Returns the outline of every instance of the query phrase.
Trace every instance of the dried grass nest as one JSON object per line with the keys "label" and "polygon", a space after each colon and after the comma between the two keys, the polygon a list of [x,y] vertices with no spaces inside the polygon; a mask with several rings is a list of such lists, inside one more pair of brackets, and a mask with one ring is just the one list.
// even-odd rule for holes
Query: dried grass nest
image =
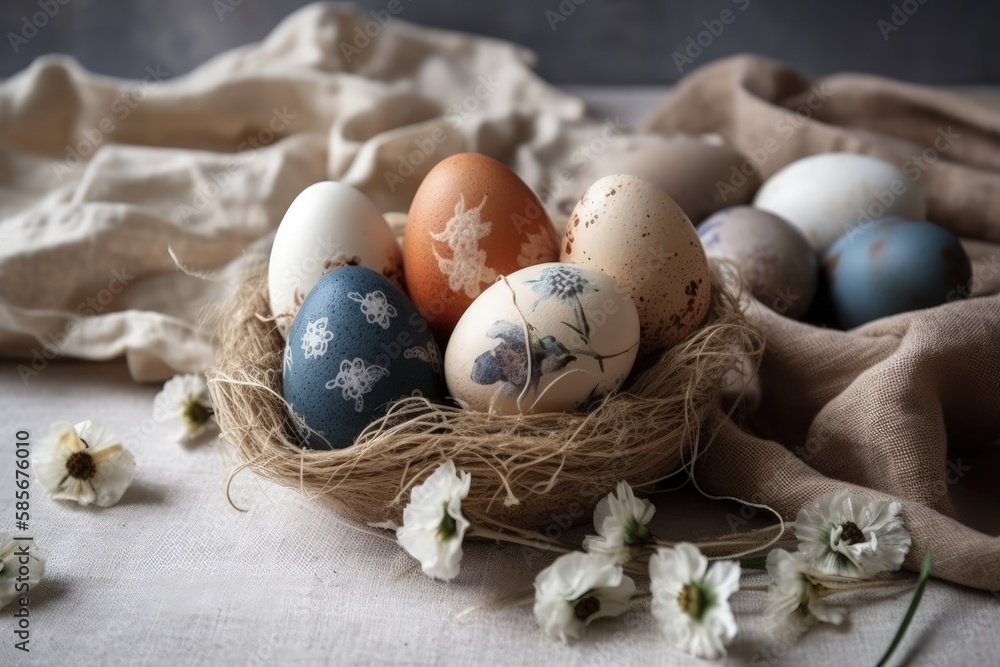
{"label": "dried grass nest", "polygon": [[217,332],[215,364],[207,376],[223,440],[231,444],[246,466],[260,476],[327,502],[351,518],[370,523],[399,521],[411,489],[447,458],[472,475],[472,486],[462,510],[471,516],[484,516],[520,528],[542,528],[587,519],[594,504],[620,480],[645,488],[681,469],[690,459],[708,411],[718,409],[717,396],[730,372],[750,359],[755,370],[763,351],[763,335],[744,318],[739,306],[739,281],[729,266],[712,264],[712,303],[704,325],[684,342],[641,364],[619,391],[607,397],[589,412],[506,416],[464,410],[411,396],[394,403],[383,418],[371,424],[348,449],[329,451],[301,449],[281,395],[283,339],[269,320],[265,269],[254,270],[222,308]]}

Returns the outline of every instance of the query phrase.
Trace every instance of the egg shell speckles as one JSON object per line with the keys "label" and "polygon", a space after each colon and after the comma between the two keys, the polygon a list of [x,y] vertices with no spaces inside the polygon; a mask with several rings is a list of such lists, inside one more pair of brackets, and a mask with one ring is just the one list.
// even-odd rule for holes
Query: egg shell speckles
{"label": "egg shell speckles", "polygon": [[808,311],[816,290],[818,271],[818,259],[808,241],[799,230],[775,215],[747,206],[725,208],[710,217],[697,228],[707,256],[729,259],[735,262],[755,298],[768,307],[787,317],[800,318]]}
{"label": "egg shell speckles", "polygon": [[501,275],[506,275],[528,266],[556,260],[558,253],[558,242],[549,218],[537,197],[512,170],[496,160],[480,154],[466,153],[447,157],[429,172],[416,192],[408,214],[403,246],[403,264],[409,293],[418,311],[427,319],[439,341],[444,343],[465,311],[476,297]]}
{"label": "egg shell speckles", "polygon": [[[305,299],[293,322],[286,342],[283,366],[283,395],[291,406],[292,417],[309,449],[347,448],[370,422],[383,415],[391,402],[403,396],[420,395],[432,401],[441,401],[445,396],[441,355],[425,321],[416,311],[407,297],[380,274],[365,267],[345,266],[323,276]],[[307,425],[315,434],[300,427]]]}
{"label": "egg shell speckles", "polygon": [[831,246],[824,258],[831,299],[838,323],[845,328],[859,326],[873,320],[903,312],[936,306],[965,296],[972,274],[970,260],[958,239],[946,229],[927,221],[912,221],[899,218],[883,218],[847,234]]}
{"label": "egg shell speckles", "polygon": [[641,328],[639,355],[675,345],[686,338],[702,324],[711,302],[711,287],[708,263],[696,230],[679,206],[662,190],[648,181],[632,175],[613,175],[598,180],[586,191],[567,222],[561,253],[561,261],[592,267],[610,275],[628,290],[638,311]]}
{"label": "egg shell speckles", "polygon": [[632,369],[639,343],[639,318],[628,292],[611,277],[594,269],[565,263],[547,263],[519,270],[485,290],[463,315],[453,333],[445,355],[445,376],[451,396],[471,409],[511,414],[569,411],[618,388]]}

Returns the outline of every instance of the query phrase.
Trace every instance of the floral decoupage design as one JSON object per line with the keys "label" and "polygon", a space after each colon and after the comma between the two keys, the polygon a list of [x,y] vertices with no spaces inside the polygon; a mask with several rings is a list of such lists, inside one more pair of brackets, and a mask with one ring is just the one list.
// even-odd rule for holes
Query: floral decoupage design
{"label": "floral decoupage design", "polygon": [[379,380],[389,375],[389,370],[381,366],[375,365],[366,365],[363,359],[355,357],[352,362],[346,359],[342,361],[337,376],[325,384],[327,389],[341,389],[343,400],[354,400],[356,412],[361,412],[364,408],[364,395],[368,394]]}
{"label": "floral decoupage design", "polygon": [[[580,270],[570,266],[558,266],[544,269],[536,280],[526,282],[538,297],[531,308],[531,313],[542,303],[553,299],[572,309],[574,322],[561,322],[579,337],[584,347],[571,347],[552,335],[540,336],[538,330],[525,318],[524,323],[498,319],[487,331],[487,336],[500,341],[499,345],[480,355],[473,364],[471,379],[478,384],[485,385],[503,382],[510,392],[521,392],[527,387],[537,392],[542,377],[560,371],[581,356],[591,357],[597,361],[602,370],[604,360],[626,353],[631,348],[609,355],[598,354],[590,345],[591,326],[580,300],[580,296],[600,290],[585,277]],[[599,383],[595,383],[591,398],[595,398]]]}
{"label": "floral decoupage design", "polygon": [[349,299],[360,304],[360,309],[369,324],[376,324],[383,329],[388,329],[391,324],[391,320],[398,315],[397,309],[389,303],[385,294],[380,290],[376,290],[363,296],[357,292],[351,292],[347,295]]}
{"label": "floral decoupage design", "polygon": [[414,346],[405,350],[403,354],[404,358],[410,359],[415,358],[431,365],[433,370],[437,373],[441,371],[441,361],[439,351],[434,341],[430,341],[424,346]]}
{"label": "floral decoupage design", "polygon": [[489,195],[485,195],[477,207],[466,210],[464,196],[460,194],[460,198],[455,207],[455,215],[448,220],[442,232],[429,234],[436,241],[446,244],[451,251],[452,257],[446,258],[439,254],[436,248],[432,249],[437,260],[439,269],[449,279],[449,288],[456,292],[463,291],[470,298],[476,298],[481,292],[481,284],[495,282],[498,272],[486,266],[487,252],[479,248],[479,240],[490,236],[493,222],[481,220],[481,212]]}
{"label": "floral decoupage design", "polygon": [[328,318],[324,317],[308,323],[305,332],[302,337],[301,344],[305,359],[321,357],[326,353],[329,342],[333,340],[334,336],[333,332],[327,330],[328,322]]}

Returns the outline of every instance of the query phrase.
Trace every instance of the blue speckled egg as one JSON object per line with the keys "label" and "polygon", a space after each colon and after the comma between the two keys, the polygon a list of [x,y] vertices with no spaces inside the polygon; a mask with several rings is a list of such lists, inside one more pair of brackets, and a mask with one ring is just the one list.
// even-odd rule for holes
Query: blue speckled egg
{"label": "blue speckled egg", "polygon": [[283,395],[291,406],[293,421],[298,426],[308,449],[347,448],[368,424],[384,414],[389,404],[400,397],[417,394],[438,402],[445,397],[441,357],[427,324],[404,294],[376,271],[360,266],[345,266],[323,276],[309,292],[292,323],[284,350]]}
{"label": "blue speckled egg", "polygon": [[882,218],[848,233],[833,244],[824,256],[824,265],[828,279],[831,301],[839,324],[846,329],[880,318],[903,312],[936,306],[961,297],[971,276],[970,260],[957,238],[948,231],[931,222],[906,220],[901,218]]}

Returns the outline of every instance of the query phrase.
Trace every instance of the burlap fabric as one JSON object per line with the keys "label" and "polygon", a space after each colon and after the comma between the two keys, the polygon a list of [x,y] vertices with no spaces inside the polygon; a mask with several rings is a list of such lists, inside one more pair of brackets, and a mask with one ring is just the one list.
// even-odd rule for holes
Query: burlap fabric
{"label": "burlap fabric", "polygon": [[[743,431],[731,423],[712,425],[720,429],[697,472],[706,490],[771,505],[789,518],[816,495],[849,485],[867,495],[887,495],[901,499],[914,544],[904,566],[916,570],[926,548],[935,552],[935,576],[982,589],[1000,589],[1000,539],[980,533],[957,522],[949,494],[957,474],[948,441],[995,446],[1000,433],[1000,296],[983,296],[885,319],[848,332],[821,329],[784,318],[761,306],[748,311],[768,336],[761,374],[762,408]],[[786,66],[759,57],[741,56],[707,65],[688,77],[645,126],[649,132],[716,132],[742,151],[763,179],[794,159],[819,152],[842,151],[866,153],[894,162],[925,190],[930,218],[965,238],[975,264],[970,293],[996,293],[1000,272],[1000,212],[1000,115],[967,97],[864,75],[844,74],[812,81]]]}
{"label": "burlap fabric", "polygon": [[[368,44],[360,36],[371,17],[342,6],[319,4],[288,17],[264,42],[223,54],[185,77],[174,77],[151,62],[145,82],[115,80],[87,73],[69,58],[46,57],[0,87],[0,354],[17,358],[26,384],[56,355],[97,360],[125,356],[137,380],[161,379],[174,371],[204,370],[210,363],[211,322],[202,322],[203,311],[228,293],[248,262],[265,258],[274,229],[291,199],[309,183],[331,177],[359,186],[385,210],[404,210],[423,175],[437,160],[457,151],[481,151],[505,160],[550,201],[586,184],[567,185],[583,147],[600,138],[611,155],[621,127],[585,117],[581,102],[548,86],[530,72],[530,54],[507,44],[413,27],[394,17]],[[912,568],[927,547],[936,553],[938,577],[982,588],[1000,588],[1000,542],[963,526],[952,517],[945,476],[949,437],[988,442],[999,435],[1000,307],[997,297],[983,297],[890,319],[847,333],[815,329],[755,308],[751,313],[768,335],[761,412],[748,426],[761,440],[730,423],[710,424],[707,433],[718,431],[697,472],[704,486],[715,492],[771,504],[789,518],[820,492],[849,484],[862,491],[901,498],[915,545],[907,564]],[[795,115],[759,168],[763,177],[796,157],[832,149],[873,153],[904,165],[944,135],[961,137],[915,171],[929,197],[931,217],[969,239],[1000,242],[1000,116],[958,96],[866,77],[843,76],[812,83],[787,68],[761,59],[739,58],[704,67],[689,77],[648,125],[648,132],[717,132],[749,156]],[[969,243],[977,263],[973,292],[988,294],[1000,281],[995,247]],[[175,258],[190,269],[213,276],[213,283],[177,271]]]}

